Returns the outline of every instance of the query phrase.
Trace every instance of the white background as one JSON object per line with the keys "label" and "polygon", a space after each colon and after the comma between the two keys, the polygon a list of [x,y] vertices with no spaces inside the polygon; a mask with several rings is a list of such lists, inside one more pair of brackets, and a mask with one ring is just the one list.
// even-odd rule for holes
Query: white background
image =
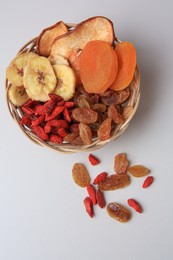
{"label": "white background", "polygon": [[[143,1],[135,0],[107,0],[103,1],[97,0],[88,1],[80,0],[66,1],[52,0],[46,1],[0,0],[0,81],[1,85],[0,92],[0,189],[0,260],[72,260],[84,260],[88,259],[111,260],[115,259],[126,260],[168,260],[173,259],[173,205],[172,200],[173,192],[173,154],[172,150],[173,140],[173,51],[172,15],[173,5],[171,0],[147,0]],[[141,76],[141,99],[139,108],[127,131],[115,142],[111,143],[94,153],[101,159],[102,163],[95,168],[90,166],[87,161],[88,153],[84,153],[68,155],[60,154],[41,147],[34,144],[23,135],[18,127],[13,121],[7,109],[4,88],[5,69],[18,50],[26,42],[39,34],[42,29],[60,20],[77,23],[87,18],[96,15],[105,15],[114,22],[116,35],[123,41],[130,41],[136,46]],[[95,218],[90,219],[84,209],[83,200],[86,195],[86,190],[74,185],[71,175],[72,165],[76,162],[85,163],[93,179],[101,171],[113,172],[113,157],[120,152],[126,152],[132,164],[142,164],[150,168],[155,181],[151,187],[145,190],[140,187],[144,179],[132,179],[132,184],[125,189],[105,193],[107,203],[113,201],[127,205],[127,200],[130,196],[136,199],[142,204],[144,211],[141,215],[132,210],[132,219],[126,225],[113,220],[107,215],[106,210],[95,207]]]}

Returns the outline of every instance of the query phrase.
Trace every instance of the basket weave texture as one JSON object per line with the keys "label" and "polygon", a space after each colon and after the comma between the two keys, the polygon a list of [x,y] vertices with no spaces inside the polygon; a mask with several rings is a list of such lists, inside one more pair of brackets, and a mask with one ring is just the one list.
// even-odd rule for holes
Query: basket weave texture
{"label": "basket weave texture", "polygon": [[[94,139],[92,143],[93,144],[88,145],[76,146],[66,143],[59,144],[48,142],[50,141],[44,141],[34,134],[32,130],[28,127],[20,124],[21,116],[22,118],[23,114],[22,110],[18,107],[14,106],[10,101],[8,95],[8,90],[10,87],[10,83],[6,78],[5,81],[6,99],[8,108],[11,115],[14,120],[17,124],[21,130],[29,139],[35,143],[44,147],[46,147],[58,152],[68,153],[72,153],[86,151],[93,151],[99,149],[109,142],[113,140],[115,140],[121,135],[122,135],[127,128],[136,111],[137,110],[140,98],[140,75],[139,70],[137,65],[136,67],[133,79],[129,87],[130,87],[131,94],[126,105],[129,106],[133,107],[133,111],[129,118],[125,120],[123,124],[117,125],[117,126],[111,133],[111,138],[105,141],[99,141],[98,139]],[[35,37],[24,45],[18,52],[17,55],[22,54],[20,53],[30,52],[28,51],[36,52],[36,46],[37,38],[39,37]],[[70,23],[66,24],[71,31],[75,26],[75,25]],[[120,42],[120,40],[116,39],[117,42]]]}

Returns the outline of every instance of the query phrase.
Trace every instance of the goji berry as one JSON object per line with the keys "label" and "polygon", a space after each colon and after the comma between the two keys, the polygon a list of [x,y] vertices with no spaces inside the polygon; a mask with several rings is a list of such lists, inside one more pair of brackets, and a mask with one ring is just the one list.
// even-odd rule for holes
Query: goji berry
{"label": "goji berry", "polygon": [[74,102],[70,101],[72,102],[69,101],[66,101],[64,105],[66,108],[72,108],[74,106]]}
{"label": "goji berry", "polygon": [[24,114],[21,120],[20,119],[20,124],[21,124],[24,125],[22,124],[29,126],[30,126],[32,121],[29,115],[25,114],[25,116]]}
{"label": "goji berry", "polygon": [[63,128],[67,129],[69,127],[66,121],[62,119],[58,120],[54,119],[47,122],[50,122],[50,125],[58,128]]}
{"label": "goji berry", "polygon": [[105,172],[101,172],[103,173],[98,174],[95,179],[94,178],[93,184],[98,184],[104,180],[106,179],[107,175],[107,173]]}
{"label": "goji berry", "polygon": [[40,105],[42,104],[38,105],[37,105],[34,110],[35,110],[35,114],[36,116],[39,115],[45,115],[44,105]]}
{"label": "goji berry", "polygon": [[136,200],[132,199],[128,199],[128,201],[127,201],[129,206],[131,207],[139,213],[142,213],[142,209],[140,205]]}
{"label": "goji berry", "polygon": [[53,93],[50,93],[48,94],[51,100],[58,102],[64,99],[60,96]]}
{"label": "goji berry", "polygon": [[93,210],[93,206],[92,201],[90,197],[86,197],[83,202],[84,202],[84,204],[86,211],[91,218],[93,218],[94,213]]}
{"label": "goji berry", "polygon": [[65,108],[63,112],[64,118],[67,122],[71,122],[71,117],[69,112],[67,108]]}
{"label": "goji berry", "polygon": [[41,139],[45,141],[48,140],[48,136],[47,133],[45,133],[44,129],[40,126],[33,126],[32,129],[35,134]]}
{"label": "goji berry", "polygon": [[142,187],[145,188],[149,187],[153,182],[154,180],[153,176],[150,176],[146,178],[143,183]]}
{"label": "goji berry", "polygon": [[57,128],[57,132],[59,135],[60,136],[63,138],[69,133],[63,128],[59,128],[58,130]]}
{"label": "goji berry", "polygon": [[32,115],[36,112],[31,108],[23,106],[21,106],[22,111],[27,114],[30,115]]}
{"label": "goji berry", "polygon": [[91,198],[93,205],[96,205],[97,201],[96,196],[96,192],[94,187],[90,184],[87,186],[87,191],[89,195],[90,199]]}
{"label": "goji berry", "polygon": [[32,108],[40,103],[39,101],[35,101],[35,100],[30,99],[23,104],[24,107],[28,107]]}
{"label": "goji berry", "polygon": [[64,107],[62,106],[57,106],[57,108],[56,106],[50,115],[46,115],[45,121],[49,121],[53,119],[61,113],[64,109]]}
{"label": "goji berry", "polygon": [[106,204],[105,201],[103,194],[103,192],[102,191],[98,189],[97,191],[96,189],[96,196],[97,202],[100,208],[104,208]]}
{"label": "goji berry", "polygon": [[54,134],[51,134],[49,140],[51,141],[49,142],[57,143],[61,144],[63,142],[63,138],[58,135]]}
{"label": "goji berry", "polygon": [[44,129],[45,133],[50,133],[52,128],[51,123],[50,125],[50,121],[49,121],[45,124]]}
{"label": "goji berry", "polygon": [[92,154],[91,155],[90,153],[88,158],[91,164],[91,165],[95,166],[99,164],[100,162],[100,161],[97,157]]}
{"label": "goji berry", "polygon": [[57,106],[64,106],[65,101],[64,100],[60,100],[62,101],[57,102]]}
{"label": "goji berry", "polygon": [[51,99],[48,101],[43,105],[44,109],[44,114],[49,115],[53,110],[56,104],[56,100]]}
{"label": "goji berry", "polygon": [[32,122],[32,126],[36,126],[44,122],[45,117],[46,116],[42,115],[40,116],[34,120]]}

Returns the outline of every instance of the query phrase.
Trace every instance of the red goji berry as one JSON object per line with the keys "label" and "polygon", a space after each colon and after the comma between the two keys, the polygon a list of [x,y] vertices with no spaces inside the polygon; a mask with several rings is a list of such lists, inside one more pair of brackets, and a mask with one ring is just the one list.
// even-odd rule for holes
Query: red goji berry
{"label": "red goji berry", "polygon": [[105,201],[103,194],[103,192],[102,191],[98,189],[97,191],[96,189],[96,196],[97,202],[100,208],[104,208],[106,204]]}
{"label": "red goji berry", "polygon": [[52,128],[51,123],[50,125],[50,121],[49,121],[45,124],[44,129],[45,133],[50,133]]}
{"label": "red goji berry", "polygon": [[150,176],[146,178],[143,183],[142,187],[145,188],[149,187],[153,182],[154,180],[153,176]]}
{"label": "red goji berry", "polygon": [[51,100],[58,102],[64,99],[60,96],[53,93],[50,93],[48,94]]}
{"label": "red goji berry", "polygon": [[31,125],[34,126],[36,126],[44,122],[45,117],[46,116],[42,115],[40,116],[34,120],[33,120]]}
{"label": "red goji berry", "polygon": [[40,104],[36,106],[34,110],[35,110],[35,114],[36,116],[39,115],[45,115],[44,107],[45,106]]}
{"label": "red goji berry", "polygon": [[58,106],[64,106],[65,101],[63,100],[62,100],[58,102],[57,105]]}
{"label": "red goji berry", "polygon": [[69,127],[66,121],[62,119],[56,120],[57,119],[54,119],[47,122],[50,122],[50,125],[55,127],[58,128],[63,128],[67,129]]}
{"label": "red goji berry", "polygon": [[128,199],[128,201],[127,201],[129,206],[131,207],[139,213],[142,213],[142,209],[140,205],[136,200],[132,199]]}
{"label": "red goji berry", "polygon": [[41,139],[45,141],[49,139],[47,133],[45,133],[44,129],[40,126],[33,126],[32,129],[35,134]]}
{"label": "red goji berry", "polygon": [[64,107],[62,106],[57,106],[57,108],[56,106],[50,115],[46,115],[45,120],[45,121],[49,121],[53,119],[61,113],[64,109]]}
{"label": "red goji berry", "polygon": [[40,103],[41,102],[34,100],[30,99],[23,104],[24,107],[28,107],[32,108]]}
{"label": "red goji berry", "polygon": [[60,136],[63,138],[69,133],[63,128],[59,128],[58,130],[57,128],[57,132],[59,135]]}
{"label": "red goji berry", "polygon": [[72,108],[74,106],[74,102],[70,101],[72,102],[69,101],[66,101],[64,105],[66,108]]}
{"label": "red goji berry", "polygon": [[84,204],[86,211],[91,218],[93,218],[94,213],[93,210],[93,206],[92,201],[90,197],[86,197],[83,202],[84,202]]}
{"label": "red goji berry", "polygon": [[105,172],[101,172],[103,173],[98,174],[95,179],[94,178],[93,184],[98,184],[104,180],[106,179],[107,175],[107,173]]}
{"label": "red goji berry", "polygon": [[87,191],[89,195],[90,199],[91,198],[93,205],[96,205],[97,201],[96,196],[96,192],[94,187],[90,184],[87,186]]}
{"label": "red goji berry", "polygon": [[44,109],[44,114],[48,115],[51,114],[51,113],[53,110],[56,104],[56,100],[51,99],[48,101],[43,105]]}
{"label": "red goji berry", "polygon": [[99,164],[100,162],[100,161],[97,157],[92,154],[91,155],[90,153],[88,158],[91,164],[91,165],[95,166]]}
{"label": "red goji berry", "polygon": [[20,125],[21,124],[24,125],[22,124],[29,126],[30,126],[32,121],[29,115],[25,114],[25,116],[24,114],[20,121]]}
{"label": "red goji berry", "polygon": [[71,122],[71,117],[69,112],[67,108],[65,108],[63,112],[64,118],[67,122]]}
{"label": "red goji berry", "polygon": [[54,134],[51,134],[49,140],[51,141],[49,142],[57,143],[61,144],[63,142],[63,138],[58,135]]}
{"label": "red goji berry", "polygon": [[33,115],[35,112],[32,108],[26,107],[22,105],[21,108],[23,112],[29,115]]}

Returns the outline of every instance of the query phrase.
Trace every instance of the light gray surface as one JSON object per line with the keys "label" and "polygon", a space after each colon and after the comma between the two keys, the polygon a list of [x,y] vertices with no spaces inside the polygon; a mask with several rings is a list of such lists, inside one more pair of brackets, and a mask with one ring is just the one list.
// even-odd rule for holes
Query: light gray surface
{"label": "light gray surface", "polygon": [[[72,260],[84,260],[88,259],[111,260],[115,259],[126,260],[168,260],[173,258],[173,227],[172,223],[173,207],[172,203],[173,177],[172,166],[173,124],[172,120],[173,106],[173,54],[172,50],[173,42],[172,26],[173,22],[172,13],[173,5],[171,0],[147,1],[128,0],[96,1],[65,1],[52,0],[46,1],[1,1],[0,6],[1,39],[0,44],[1,55],[0,78],[1,85],[0,94],[1,113],[0,120],[1,153],[0,187],[0,260]],[[153,186],[146,190],[141,189],[142,179],[133,179],[131,185],[127,189],[106,193],[106,202],[116,201],[126,204],[128,197],[134,197],[143,204],[144,214],[133,213],[132,220],[126,224],[119,223],[108,217],[105,210],[95,208],[95,218],[91,220],[85,212],[82,202],[87,192],[74,185],[71,176],[71,169],[74,162],[87,162],[88,153],[69,155],[59,154],[37,146],[28,140],[21,132],[8,113],[5,100],[4,84],[5,68],[21,46],[33,37],[37,36],[42,29],[60,20],[67,22],[78,22],[95,15],[103,15],[109,17],[114,23],[117,36],[122,40],[133,42],[137,49],[139,66],[141,71],[141,101],[138,111],[126,132],[117,141],[94,153],[101,158],[102,163],[97,167],[88,166],[93,179],[100,171],[113,172],[113,160],[115,153],[126,152],[133,164],[141,163],[150,168],[155,180]]]}

